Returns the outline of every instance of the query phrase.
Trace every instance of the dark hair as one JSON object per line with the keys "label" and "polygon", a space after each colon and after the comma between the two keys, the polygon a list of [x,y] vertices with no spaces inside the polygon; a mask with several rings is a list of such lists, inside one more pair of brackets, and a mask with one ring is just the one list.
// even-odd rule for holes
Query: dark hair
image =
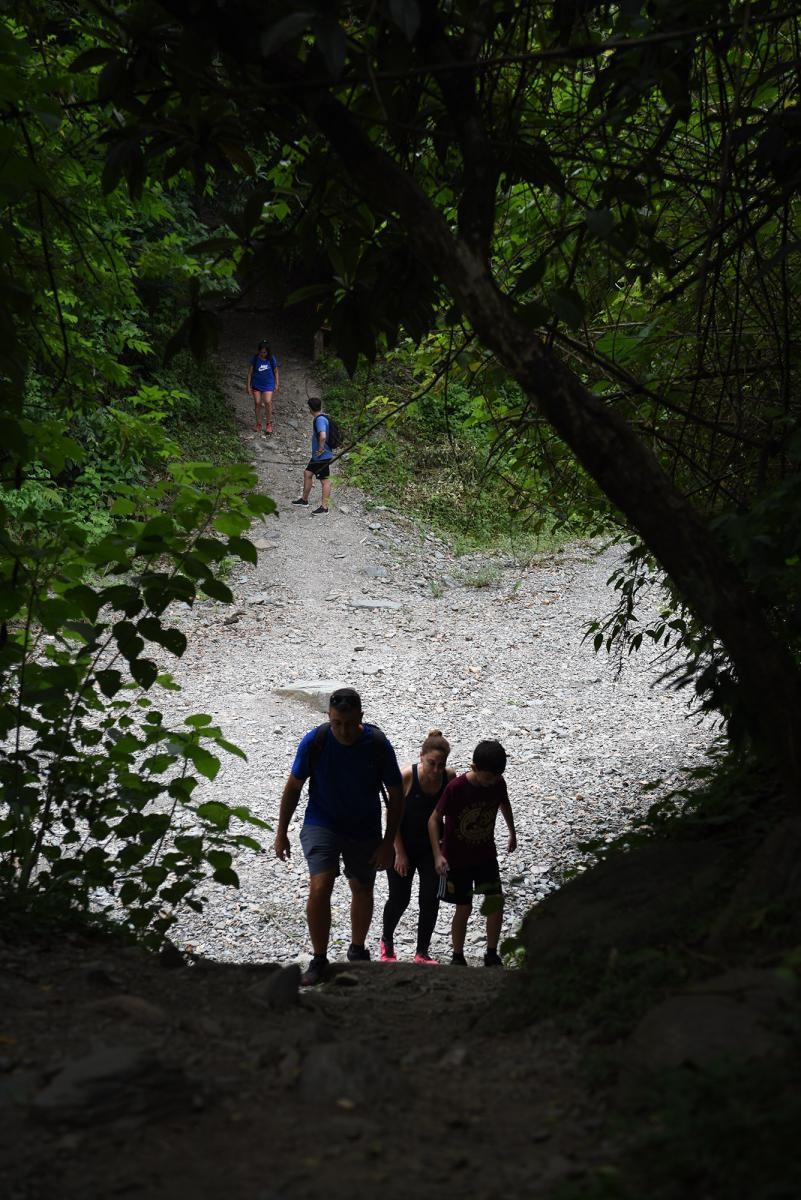
{"label": "dark hair", "polygon": [[318,397],[310,397],[307,402],[309,407],[311,411],[315,412],[319,412],[322,407],[322,400]]}
{"label": "dark hair", "polygon": [[420,752],[422,754],[432,751],[438,751],[444,753],[447,757],[450,753],[451,748],[449,743],[444,737],[441,730],[435,729],[431,729],[422,744]]}
{"label": "dark hair", "polygon": [[257,355],[262,349],[266,349],[268,356],[272,355],[271,354],[271,348],[269,343],[265,340],[261,340],[258,344],[257,349]]}
{"label": "dark hair", "polygon": [[335,690],[331,695],[329,699],[329,707],[339,710],[353,710],[361,712],[362,708],[362,702],[359,694],[355,689],[348,687],[344,687]]}
{"label": "dark hair", "polygon": [[484,740],[477,745],[472,755],[472,764],[475,770],[488,771],[501,776],[506,768],[507,760],[506,751],[499,741],[492,740]]}

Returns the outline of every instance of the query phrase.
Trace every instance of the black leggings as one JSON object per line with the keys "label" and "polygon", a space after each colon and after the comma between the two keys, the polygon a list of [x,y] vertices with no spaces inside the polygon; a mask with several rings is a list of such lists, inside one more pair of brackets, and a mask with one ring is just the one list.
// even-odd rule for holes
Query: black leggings
{"label": "black leggings", "polygon": [[398,874],[393,867],[387,871],[389,894],[383,912],[383,941],[392,944],[395,930],[410,902],[414,875],[416,870],[419,876],[419,909],[416,953],[428,955],[438,912],[438,877],[434,868],[433,855],[429,846],[417,850],[408,847],[409,869],[405,877]]}

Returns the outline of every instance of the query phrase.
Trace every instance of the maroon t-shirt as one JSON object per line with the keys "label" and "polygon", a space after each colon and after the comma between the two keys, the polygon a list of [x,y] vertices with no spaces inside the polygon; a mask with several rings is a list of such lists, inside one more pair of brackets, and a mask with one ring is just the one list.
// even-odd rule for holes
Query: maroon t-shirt
{"label": "maroon t-shirt", "polygon": [[492,860],[497,854],[494,838],[494,827],[499,806],[508,796],[506,784],[502,777],[491,787],[480,787],[469,782],[467,775],[463,774],[452,780],[447,786],[436,806],[436,810],[444,819],[444,834],[442,850],[449,867],[455,869]]}

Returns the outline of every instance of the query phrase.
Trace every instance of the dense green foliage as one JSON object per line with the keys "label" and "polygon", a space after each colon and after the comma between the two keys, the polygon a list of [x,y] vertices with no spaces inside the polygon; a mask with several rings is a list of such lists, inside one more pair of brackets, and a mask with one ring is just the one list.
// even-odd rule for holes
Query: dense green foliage
{"label": "dense green foliage", "polygon": [[195,887],[203,877],[235,885],[231,849],[258,846],[238,825],[258,824],[248,811],[192,798],[200,777],[214,778],[220,763],[214,749],[241,754],[204,713],[171,727],[149,693],[157,686],[178,689],[161,660],[182,655],[186,638],[166,618],[172,604],[230,597],[219,572],[227,557],[256,558],[245,536],[253,519],[272,511],[272,502],[254,492],[255,474],[242,465],[232,419],[209,368],[197,368],[179,329],[195,292],[228,287],[234,260],[188,253],[208,233],[184,178],[168,186],[144,180],[134,196],[110,195],[101,148],[106,108],[94,105],[94,80],[69,70],[76,53],[94,44],[77,21],[49,26],[45,9],[33,11],[28,27],[10,21],[0,28],[0,81],[4,103],[2,200],[2,478],[0,490],[0,730],[5,749],[0,768],[0,893],[15,912],[113,914],[133,932],[157,944],[169,928],[179,903],[197,904]]}
{"label": "dense green foliage", "polygon": [[456,550],[502,549],[526,558],[570,536],[586,536],[595,531],[586,498],[591,491],[588,481],[571,465],[569,480],[559,479],[559,464],[545,456],[529,465],[523,496],[503,444],[503,434],[492,408],[475,380],[444,382],[441,391],[432,389],[426,349],[407,346],[349,377],[337,359],[323,360],[317,367],[325,404],[347,432],[350,445],[341,461],[347,478],[383,504],[416,517],[448,538]]}

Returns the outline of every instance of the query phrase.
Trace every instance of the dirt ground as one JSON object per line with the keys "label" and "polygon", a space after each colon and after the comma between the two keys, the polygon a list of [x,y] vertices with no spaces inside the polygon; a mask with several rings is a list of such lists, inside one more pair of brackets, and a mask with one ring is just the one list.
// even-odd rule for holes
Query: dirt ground
{"label": "dirt ground", "polygon": [[599,1135],[600,1122],[578,1070],[578,1048],[543,1024],[504,1031],[514,999],[515,973],[475,968],[333,964],[329,979],[316,989],[297,990],[297,967],[167,964],[134,948],[75,936],[52,942],[0,942],[0,1193],[8,1200],[122,1196],[164,1200],[180,1196],[258,1200],[379,1193],[385,1197],[434,1196],[455,1187],[462,1195],[489,1200],[513,1195],[548,1196],[555,1186],[603,1163],[607,1151]]}

